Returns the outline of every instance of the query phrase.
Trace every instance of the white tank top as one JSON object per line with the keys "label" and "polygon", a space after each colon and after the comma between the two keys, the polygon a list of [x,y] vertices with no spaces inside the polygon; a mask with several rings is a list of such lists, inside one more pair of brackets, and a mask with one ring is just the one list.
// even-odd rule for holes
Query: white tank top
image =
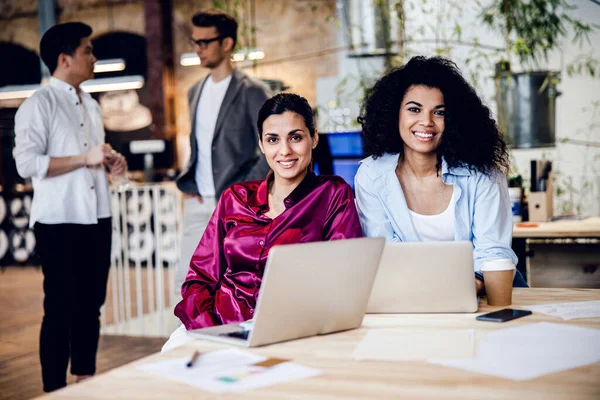
{"label": "white tank top", "polygon": [[440,214],[434,215],[421,215],[409,209],[410,214],[414,229],[422,241],[454,241],[454,235],[455,229],[454,225],[455,219],[455,196],[454,192],[446,210]]}

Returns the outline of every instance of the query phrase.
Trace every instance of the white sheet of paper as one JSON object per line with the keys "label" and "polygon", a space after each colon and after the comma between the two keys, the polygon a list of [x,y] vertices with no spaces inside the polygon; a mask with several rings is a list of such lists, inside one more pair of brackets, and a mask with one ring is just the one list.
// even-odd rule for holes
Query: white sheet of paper
{"label": "white sheet of paper", "polygon": [[252,364],[266,360],[266,357],[233,348],[202,354],[190,369],[186,365],[190,358],[182,358],[170,359],[149,364],[139,365],[137,368],[143,371],[161,376],[161,377],[190,385],[214,393],[239,392],[310,377],[322,374],[320,370],[315,369],[288,362],[266,368],[253,366]]}
{"label": "white sheet of paper", "polygon": [[361,360],[396,361],[419,360],[425,360],[432,357],[441,358],[466,358],[473,357],[475,352],[475,337],[474,330],[440,329],[435,331],[414,329],[378,329],[369,331],[354,352],[354,359]]}
{"label": "white sheet of paper", "polygon": [[526,306],[525,308],[535,312],[543,313],[548,315],[562,318],[564,320],[568,320],[584,318],[600,318],[600,300],[596,301],[575,302],[565,303],[549,304],[530,306]]}
{"label": "white sheet of paper", "polygon": [[470,359],[456,359],[452,360],[435,358],[427,362],[463,369],[474,372],[502,377],[518,381],[536,378],[541,376],[590,364],[600,362],[600,330],[549,323],[538,323],[510,328],[489,333],[485,340],[478,342],[476,358]]}

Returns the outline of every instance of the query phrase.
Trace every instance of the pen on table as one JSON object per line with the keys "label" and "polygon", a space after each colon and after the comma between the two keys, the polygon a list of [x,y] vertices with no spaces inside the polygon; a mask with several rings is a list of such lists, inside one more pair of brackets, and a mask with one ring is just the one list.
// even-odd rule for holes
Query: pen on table
{"label": "pen on table", "polygon": [[200,352],[196,350],[193,354],[190,360],[186,365],[189,368],[191,368],[198,358],[200,354]]}

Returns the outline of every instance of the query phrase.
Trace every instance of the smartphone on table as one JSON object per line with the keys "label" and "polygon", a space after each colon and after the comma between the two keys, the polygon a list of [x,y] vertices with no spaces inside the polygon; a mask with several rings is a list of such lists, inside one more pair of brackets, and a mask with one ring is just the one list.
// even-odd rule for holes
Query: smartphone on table
{"label": "smartphone on table", "polygon": [[510,309],[508,308],[477,316],[476,319],[481,321],[500,322],[505,322],[532,314],[532,311],[527,310]]}

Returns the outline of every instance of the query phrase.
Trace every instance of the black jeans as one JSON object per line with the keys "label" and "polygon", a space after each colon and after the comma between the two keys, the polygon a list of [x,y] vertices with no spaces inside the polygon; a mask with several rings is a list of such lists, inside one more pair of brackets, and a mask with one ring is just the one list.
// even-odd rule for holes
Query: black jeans
{"label": "black jeans", "polygon": [[90,375],[95,373],[97,351],[100,326],[100,307],[104,304],[110,263],[112,232],[110,218],[105,218],[93,225],[67,224],[48,224],[36,223],[34,227],[36,238],[36,248],[40,255],[44,277],[44,315],[41,328],[40,341],[40,358],[44,391],[49,392],[66,386],[66,375],[69,359],[71,360],[71,374],[76,375]]}

